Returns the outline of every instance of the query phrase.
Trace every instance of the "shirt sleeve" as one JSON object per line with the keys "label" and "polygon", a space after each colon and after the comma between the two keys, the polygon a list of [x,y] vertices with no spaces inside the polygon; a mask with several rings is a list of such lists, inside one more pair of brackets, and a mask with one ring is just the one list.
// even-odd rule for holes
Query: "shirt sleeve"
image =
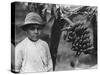
{"label": "shirt sleeve", "polygon": [[47,51],[46,49],[47,53],[47,60],[48,72],[51,71],[53,71],[53,66],[51,56],[48,44],[46,46]]}
{"label": "shirt sleeve", "polygon": [[21,45],[20,44],[16,46],[15,49],[15,72],[20,72],[20,70],[22,66],[23,55],[22,51],[23,49]]}

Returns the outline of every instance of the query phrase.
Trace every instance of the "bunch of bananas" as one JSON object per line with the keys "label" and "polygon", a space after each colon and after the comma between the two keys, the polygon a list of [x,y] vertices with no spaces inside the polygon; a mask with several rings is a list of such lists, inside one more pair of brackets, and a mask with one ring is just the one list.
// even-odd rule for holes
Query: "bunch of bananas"
{"label": "bunch of bananas", "polygon": [[[76,24],[68,29],[68,35],[66,41],[68,42],[72,42],[72,48],[70,48],[74,51],[76,51],[76,55],[80,55],[82,52],[86,54],[88,54],[92,49],[93,51],[93,44],[91,43],[90,34],[89,28],[85,25],[83,24],[85,23],[76,23]],[[65,35],[64,38],[65,40]]]}

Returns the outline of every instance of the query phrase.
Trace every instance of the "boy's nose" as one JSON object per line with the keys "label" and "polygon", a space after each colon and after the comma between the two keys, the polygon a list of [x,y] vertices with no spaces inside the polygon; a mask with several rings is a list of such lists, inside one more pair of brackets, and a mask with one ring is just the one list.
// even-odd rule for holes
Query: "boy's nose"
{"label": "boy's nose", "polygon": [[38,30],[36,29],[33,31],[36,33],[38,33]]}

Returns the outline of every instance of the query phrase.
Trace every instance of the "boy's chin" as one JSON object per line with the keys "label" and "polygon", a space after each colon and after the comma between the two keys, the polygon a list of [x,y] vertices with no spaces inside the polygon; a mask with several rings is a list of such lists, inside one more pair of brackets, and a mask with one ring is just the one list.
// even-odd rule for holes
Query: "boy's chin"
{"label": "boy's chin", "polygon": [[29,39],[34,42],[35,42],[39,40],[40,39],[34,39],[36,38],[32,39]]}
{"label": "boy's chin", "polygon": [[40,39],[33,39],[33,42],[35,42],[39,40]]}

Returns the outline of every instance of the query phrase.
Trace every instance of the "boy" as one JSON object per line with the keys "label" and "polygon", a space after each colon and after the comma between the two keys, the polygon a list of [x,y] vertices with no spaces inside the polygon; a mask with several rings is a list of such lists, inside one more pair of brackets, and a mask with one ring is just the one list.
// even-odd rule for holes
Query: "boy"
{"label": "boy", "polygon": [[52,62],[50,53],[49,48],[47,43],[39,38],[41,31],[41,30],[43,27],[43,22],[41,18],[37,13],[31,12],[29,13],[28,13],[25,19],[24,25],[20,27],[27,33],[27,37],[22,41],[15,47],[15,72],[25,73],[26,72],[41,72],[52,71]]}

